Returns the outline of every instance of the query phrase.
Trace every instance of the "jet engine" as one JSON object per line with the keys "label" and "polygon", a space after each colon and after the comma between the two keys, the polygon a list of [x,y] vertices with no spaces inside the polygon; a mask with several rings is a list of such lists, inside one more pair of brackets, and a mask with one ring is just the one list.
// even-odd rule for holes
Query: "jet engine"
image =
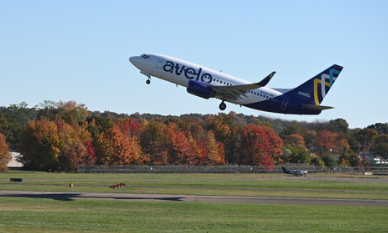
{"label": "jet engine", "polygon": [[211,87],[204,83],[192,80],[189,80],[187,91],[189,93],[203,98],[208,99],[211,97],[213,97],[213,92]]}

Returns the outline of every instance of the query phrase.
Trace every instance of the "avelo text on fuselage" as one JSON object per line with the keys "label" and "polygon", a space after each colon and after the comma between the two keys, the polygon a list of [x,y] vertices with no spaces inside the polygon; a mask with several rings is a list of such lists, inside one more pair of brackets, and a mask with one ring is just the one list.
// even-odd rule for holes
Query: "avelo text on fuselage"
{"label": "avelo text on fuselage", "polygon": [[173,61],[166,60],[164,65],[163,66],[163,71],[171,73],[174,73],[179,76],[182,75],[188,79],[191,80],[200,81],[206,83],[211,83],[213,79],[212,75],[208,73],[203,73],[202,75],[202,69],[201,67],[197,70],[191,67],[187,67],[184,65],[178,63],[174,63]]}

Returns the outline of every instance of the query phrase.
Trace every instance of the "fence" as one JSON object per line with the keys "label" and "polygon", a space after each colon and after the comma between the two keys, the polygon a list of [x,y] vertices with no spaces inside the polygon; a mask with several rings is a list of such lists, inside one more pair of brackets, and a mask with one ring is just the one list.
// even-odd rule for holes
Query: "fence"
{"label": "fence", "polygon": [[[160,166],[137,166],[111,165],[78,165],[78,173],[218,173],[222,174],[233,173],[282,173],[282,169],[281,166],[276,166],[269,168],[264,167],[260,166],[180,166],[176,165]],[[360,173],[364,171],[357,168],[351,167],[319,167],[307,165],[289,165],[285,166],[288,170],[306,170],[310,173]]]}

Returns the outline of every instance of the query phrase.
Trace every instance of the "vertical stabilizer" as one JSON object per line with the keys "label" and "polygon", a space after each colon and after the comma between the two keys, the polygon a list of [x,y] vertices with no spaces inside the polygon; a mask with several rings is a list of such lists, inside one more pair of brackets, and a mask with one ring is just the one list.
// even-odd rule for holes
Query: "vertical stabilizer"
{"label": "vertical stabilizer", "polygon": [[284,167],[282,167],[283,173],[289,174],[290,172]]}
{"label": "vertical stabilizer", "polygon": [[297,87],[287,92],[288,96],[299,99],[303,103],[307,105],[319,106],[335,82],[343,68],[342,66],[337,65],[333,65],[314,77]]}

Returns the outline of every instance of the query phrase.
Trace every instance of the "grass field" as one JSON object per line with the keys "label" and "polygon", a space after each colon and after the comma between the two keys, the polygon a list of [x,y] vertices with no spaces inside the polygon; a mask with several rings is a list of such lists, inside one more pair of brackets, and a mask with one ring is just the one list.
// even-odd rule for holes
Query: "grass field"
{"label": "grass field", "polygon": [[[388,183],[366,182],[372,179],[384,179],[388,177],[374,177],[339,175],[316,175],[305,178],[301,178],[278,174],[77,174],[55,173],[0,173],[0,189],[5,190],[53,191],[66,192],[113,192],[107,186],[119,183],[125,183],[130,187],[120,192],[155,194],[200,195],[241,196],[301,197],[324,198],[338,198],[371,199],[388,200]],[[365,182],[350,182],[348,180],[340,179],[333,181],[333,177],[365,180]],[[13,177],[23,178],[23,183],[13,183],[8,180]],[[69,188],[70,183],[74,184],[74,188]]]}
{"label": "grass field", "polygon": [[[388,207],[301,205],[253,204],[223,203],[169,202],[158,202],[91,200],[72,200],[68,201],[40,198],[28,198],[0,197],[0,232],[387,232]],[[122,182],[127,183],[130,187],[119,192],[138,193],[213,195],[228,196],[234,195],[245,196],[305,197],[375,199],[388,200],[388,182],[361,182],[365,179],[376,179],[376,177],[365,177],[338,175],[316,175],[301,179],[277,174],[108,174],[16,173],[0,173],[0,190],[31,190],[65,192],[118,192],[109,188],[108,185]],[[23,183],[10,183],[9,178],[23,178]],[[69,188],[70,183],[76,184],[73,188]]]}

